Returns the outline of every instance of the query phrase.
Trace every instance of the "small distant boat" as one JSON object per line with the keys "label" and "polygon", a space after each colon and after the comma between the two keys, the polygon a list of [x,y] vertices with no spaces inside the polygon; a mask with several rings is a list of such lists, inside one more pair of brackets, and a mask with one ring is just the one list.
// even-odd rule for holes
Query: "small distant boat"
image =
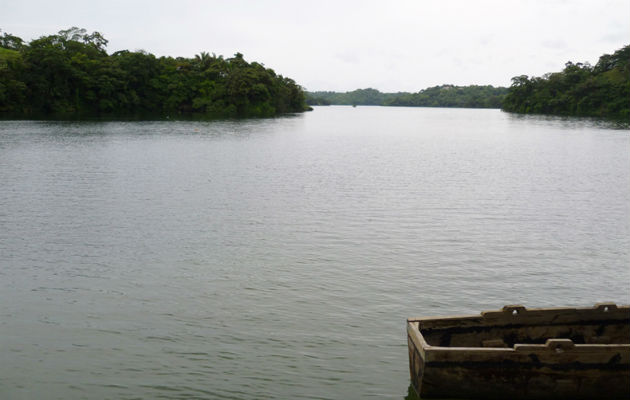
{"label": "small distant boat", "polygon": [[587,308],[554,308],[528,309],[520,305],[505,306],[502,310],[482,312],[480,316],[467,316],[408,318],[407,323],[410,375],[413,387],[422,398],[511,399],[630,399],[630,306],[618,306],[613,303],[603,303]]}

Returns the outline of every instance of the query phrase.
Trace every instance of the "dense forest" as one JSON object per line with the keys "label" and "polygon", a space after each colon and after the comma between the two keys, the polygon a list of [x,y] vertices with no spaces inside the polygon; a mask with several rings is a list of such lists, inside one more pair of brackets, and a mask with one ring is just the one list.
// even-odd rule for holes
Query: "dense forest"
{"label": "dense forest", "polygon": [[503,98],[508,90],[504,87],[482,86],[473,85],[469,86],[463,86],[443,85],[425,89],[417,93],[407,94],[395,97],[386,102],[385,105],[398,106],[441,107],[482,108],[500,108]]}
{"label": "dense forest", "polygon": [[616,118],[628,120],[630,117],[630,44],[610,55],[606,54],[601,56],[595,66],[585,63],[566,62],[563,72],[549,73],[541,77],[530,77],[523,75],[512,78],[512,84],[503,102],[503,109],[512,112]]}
{"label": "dense forest", "polygon": [[307,103],[311,105],[372,105],[395,106],[443,107],[488,108],[500,108],[502,100],[508,90],[502,87],[484,86],[473,85],[467,86],[442,85],[425,89],[417,93],[400,92],[396,93],[382,93],[375,89],[359,89],[354,91],[342,93],[336,92],[307,92]]}
{"label": "dense forest", "polygon": [[98,31],[88,34],[86,30],[74,27],[54,35],[44,36],[26,43],[20,38],[4,32],[0,37],[0,115],[15,117],[78,116],[123,116],[146,115],[159,116],[196,115],[207,117],[271,116],[291,112],[301,112],[307,108],[303,89],[293,81],[256,62],[247,63],[240,52],[228,59],[202,52],[193,58],[158,57],[144,51],[118,51],[110,55],[106,51],[107,41]]}
{"label": "dense forest", "polygon": [[368,88],[366,89],[359,89],[349,92],[342,93],[342,92],[327,91],[307,92],[306,95],[306,102],[310,105],[384,105],[386,101],[402,93],[384,93],[372,88]]}

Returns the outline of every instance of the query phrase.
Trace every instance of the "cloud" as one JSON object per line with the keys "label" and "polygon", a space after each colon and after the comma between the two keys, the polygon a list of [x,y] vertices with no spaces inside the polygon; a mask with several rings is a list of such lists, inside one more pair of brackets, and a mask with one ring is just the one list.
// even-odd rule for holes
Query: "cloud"
{"label": "cloud", "polygon": [[361,57],[357,54],[354,52],[338,52],[334,54],[334,58],[339,60],[345,63],[352,64],[359,64],[360,62]]}
{"label": "cloud", "polygon": [[607,43],[621,43],[630,42],[630,32],[627,30],[623,31],[621,31],[609,33],[602,36],[600,36],[600,42]]}
{"label": "cloud", "polygon": [[541,42],[541,46],[551,49],[564,49],[568,48],[568,45],[564,40],[560,39],[553,39],[549,40],[544,40]]}

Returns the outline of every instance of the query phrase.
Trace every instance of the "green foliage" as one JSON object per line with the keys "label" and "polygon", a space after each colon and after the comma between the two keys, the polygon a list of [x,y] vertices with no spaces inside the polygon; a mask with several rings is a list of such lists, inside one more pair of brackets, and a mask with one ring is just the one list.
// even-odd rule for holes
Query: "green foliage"
{"label": "green foliage", "polygon": [[566,62],[563,72],[549,73],[541,77],[529,77],[525,75],[512,78],[512,84],[504,100],[503,109],[510,112],[600,117],[626,119],[630,119],[630,44],[610,55],[606,54],[602,56],[594,67],[588,64]]}
{"label": "green foliage", "polygon": [[386,105],[399,106],[442,107],[475,108],[500,108],[502,100],[508,90],[502,87],[484,86],[473,85],[469,86],[442,85],[425,89],[417,93],[409,94],[403,94],[390,100]]}
{"label": "green foliage", "polygon": [[0,63],[3,63],[3,65],[6,65],[6,63],[17,60],[21,57],[21,53],[19,51],[0,47]]}
{"label": "green foliage", "polygon": [[307,92],[307,96],[306,98],[307,104],[314,105],[384,105],[385,101],[393,96],[394,94],[388,93],[384,93],[372,88],[368,88],[366,89],[359,89],[349,92],[342,93],[329,91]]}
{"label": "green foliage", "polygon": [[11,35],[0,36],[0,114],[22,117],[37,116],[101,116],[152,115],[157,116],[198,115],[204,117],[263,117],[292,112],[301,112],[307,108],[304,93],[299,85],[256,62],[248,63],[240,53],[229,59],[203,52],[192,58],[157,57],[144,51],[120,51],[110,55],[105,51],[108,41],[98,32],[88,34],[85,29],[73,27],[55,35],[43,36],[24,45],[22,40]]}
{"label": "green foliage", "polygon": [[24,65],[20,51],[0,47],[0,113],[13,109],[17,105],[24,104],[26,99],[27,87],[21,80],[20,74],[16,72],[24,68]]}
{"label": "green foliage", "polygon": [[489,86],[467,86],[463,87],[450,85],[443,85],[425,89],[417,93],[400,92],[396,93],[382,93],[374,89],[361,89],[346,93],[328,92],[308,92],[306,100],[309,105],[327,105],[331,104],[346,105],[373,105],[396,106],[441,107],[495,108],[499,108],[507,89],[502,87],[496,88]]}
{"label": "green foliage", "polygon": [[0,37],[0,48],[18,50],[23,47],[23,40],[16,36],[9,34],[5,32]]}
{"label": "green foliage", "polygon": [[309,105],[327,106],[332,104],[332,102],[328,99],[327,98],[318,96],[312,93],[307,92],[306,95],[306,103]]}

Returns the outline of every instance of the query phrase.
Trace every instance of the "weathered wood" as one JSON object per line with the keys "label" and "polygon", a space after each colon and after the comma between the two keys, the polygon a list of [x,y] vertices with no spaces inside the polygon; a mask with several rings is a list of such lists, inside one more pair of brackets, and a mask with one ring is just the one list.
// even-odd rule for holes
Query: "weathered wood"
{"label": "weathered wood", "polygon": [[589,308],[526,309],[522,306],[505,306],[502,311],[484,312],[479,316],[409,318],[407,326],[411,383],[422,397],[545,399],[630,399],[630,307],[608,303]]}

